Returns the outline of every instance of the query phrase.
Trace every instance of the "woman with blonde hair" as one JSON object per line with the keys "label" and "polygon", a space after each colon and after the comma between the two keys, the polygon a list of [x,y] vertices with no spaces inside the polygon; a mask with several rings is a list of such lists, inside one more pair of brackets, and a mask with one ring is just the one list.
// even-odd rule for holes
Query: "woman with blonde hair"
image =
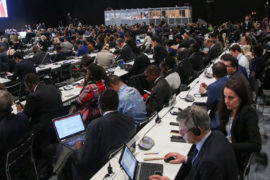
{"label": "woman with blonde hair", "polygon": [[244,56],[248,59],[249,63],[251,63],[251,60],[254,58],[251,51],[251,46],[249,45],[245,45],[241,46],[241,49]]}
{"label": "woman with blonde hair", "polygon": [[45,35],[41,35],[40,39],[41,37],[41,41],[39,41],[39,44],[41,48],[41,50],[46,52],[48,49],[49,43],[46,36]]}

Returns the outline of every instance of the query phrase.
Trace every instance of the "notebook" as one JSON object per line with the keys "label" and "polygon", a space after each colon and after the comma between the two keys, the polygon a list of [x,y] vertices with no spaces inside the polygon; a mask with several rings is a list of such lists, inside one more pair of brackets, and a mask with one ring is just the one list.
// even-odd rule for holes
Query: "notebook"
{"label": "notebook", "polygon": [[72,148],[76,142],[80,140],[83,141],[85,140],[85,129],[83,121],[79,112],[77,113],[71,114],[66,116],[60,117],[52,120],[56,133],[58,139],[60,143],[64,145]]}
{"label": "notebook", "polygon": [[163,165],[161,164],[148,163],[144,163],[138,162],[130,150],[127,146],[124,146],[122,152],[119,162],[121,167],[123,168],[125,172],[128,176],[130,180],[140,180],[149,179],[149,176],[156,174],[163,174]]}

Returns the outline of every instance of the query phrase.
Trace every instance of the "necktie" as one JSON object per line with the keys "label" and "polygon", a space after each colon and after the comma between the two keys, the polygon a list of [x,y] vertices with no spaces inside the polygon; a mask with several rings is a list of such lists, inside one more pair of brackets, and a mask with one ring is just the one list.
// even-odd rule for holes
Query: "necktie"
{"label": "necktie", "polygon": [[195,149],[192,155],[193,155],[192,158],[192,165],[193,165],[198,155],[198,151],[199,152],[197,148],[195,148]]}

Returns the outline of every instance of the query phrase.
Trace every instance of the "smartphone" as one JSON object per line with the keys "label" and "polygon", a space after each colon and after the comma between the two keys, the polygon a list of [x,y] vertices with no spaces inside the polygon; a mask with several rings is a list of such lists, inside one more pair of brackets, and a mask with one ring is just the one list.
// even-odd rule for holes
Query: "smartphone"
{"label": "smartphone", "polygon": [[175,126],[179,126],[179,123],[175,122],[170,122],[170,125]]}
{"label": "smartphone", "polygon": [[186,140],[182,139],[171,138],[171,142],[178,142],[185,143],[185,141]]}

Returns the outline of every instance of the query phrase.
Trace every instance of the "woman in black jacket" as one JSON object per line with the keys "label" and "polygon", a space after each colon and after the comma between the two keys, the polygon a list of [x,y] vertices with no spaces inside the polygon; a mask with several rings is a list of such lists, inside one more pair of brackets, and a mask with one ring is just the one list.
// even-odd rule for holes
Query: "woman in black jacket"
{"label": "woman in black jacket", "polygon": [[221,129],[227,136],[232,145],[236,155],[238,163],[240,175],[242,175],[251,153],[255,152],[259,152],[261,148],[261,142],[259,129],[258,124],[258,118],[255,110],[251,107],[250,103],[250,99],[248,90],[243,82],[236,79],[234,79],[227,82],[224,87],[224,92],[222,100],[220,101],[219,112],[219,120],[220,118]]}

